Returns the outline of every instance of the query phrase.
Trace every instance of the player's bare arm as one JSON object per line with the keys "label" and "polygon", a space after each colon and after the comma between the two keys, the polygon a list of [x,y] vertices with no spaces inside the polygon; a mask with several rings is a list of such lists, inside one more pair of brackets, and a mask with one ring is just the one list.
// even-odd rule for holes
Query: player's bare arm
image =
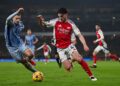
{"label": "player's bare arm", "polygon": [[37,42],[38,44],[38,38],[35,38],[35,41],[33,42],[34,46]]}
{"label": "player's bare arm", "polygon": [[83,45],[85,51],[89,51],[89,48],[87,44],[83,35],[82,34],[78,34],[79,39]]}
{"label": "player's bare arm", "polygon": [[37,51],[40,50],[45,46],[43,45],[39,47],[35,50]]}
{"label": "player's bare arm", "polygon": [[93,43],[95,43],[95,44],[100,41],[104,39],[104,37],[101,37],[101,38],[94,40]]}
{"label": "player's bare arm", "polygon": [[21,14],[24,10],[24,8],[19,8],[17,11],[10,15],[7,19],[7,21],[11,19],[18,14]]}

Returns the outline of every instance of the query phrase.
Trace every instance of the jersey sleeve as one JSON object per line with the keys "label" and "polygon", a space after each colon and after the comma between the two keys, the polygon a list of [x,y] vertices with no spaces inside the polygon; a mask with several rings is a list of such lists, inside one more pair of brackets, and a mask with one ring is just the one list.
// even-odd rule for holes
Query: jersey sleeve
{"label": "jersey sleeve", "polygon": [[54,27],[57,20],[57,19],[58,18],[47,21],[44,22],[47,27]]}
{"label": "jersey sleeve", "polygon": [[6,22],[7,25],[8,21],[10,21],[14,16],[18,14],[18,11],[15,12],[7,17]]}
{"label": "jersey sleeve", "polygon": [[77,26],[72,22],[71,21],[72,28],[75,35],[77,35],[81,34],[81,33]]}
{"label": "jersey sleeve", "polygon": [[102,31],[100,29],[99,33],[100,35],[100,39],[104,39],[104,36]]}
{"label": "jersey sleeve", "polygon": [[71,41],[77,40],[76,39],[75,34],[73,32],[71,36]]}

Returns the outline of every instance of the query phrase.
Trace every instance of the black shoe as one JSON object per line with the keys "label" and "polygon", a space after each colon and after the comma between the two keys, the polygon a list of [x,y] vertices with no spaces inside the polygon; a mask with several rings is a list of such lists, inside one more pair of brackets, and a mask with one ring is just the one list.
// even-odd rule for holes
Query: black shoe
{"label": "black shoe", "polygon": [[91,81],[97,81],[97,78],[94,77],[90,77]]}
{"label": "black shoe", "polygon": [[95,65],[93,65],[89,67],[93,68],[97,68],[97,66]]}
{"label": "black shoe", "polygon": [[62,62],[58,63],[60,69],[62,67],[62,63],[60,63]]}

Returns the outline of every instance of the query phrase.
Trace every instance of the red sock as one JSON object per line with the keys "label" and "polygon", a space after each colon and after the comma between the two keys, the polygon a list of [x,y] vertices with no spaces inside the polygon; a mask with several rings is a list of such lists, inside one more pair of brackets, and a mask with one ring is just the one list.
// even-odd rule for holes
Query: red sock
{"label": "red sock", "polygon": [[113,54],[109,54],[111,55],[109,56],[111,59],[118,60],[118,59],[117,55]]}
{"label": "red sock", "polygon": [[82,60],[78,63],[81,64],[82,67],[89,76],[92,76],[93,75],[87,63],[83,60]]}
{"label": "red sock", "polygon": [[34,66],[36,65],[35,61],[31,59],[29,62]]}
{"label": "red sock", "polygon": [[96,64],[97,60],[97,59],[96,55],[93,55],[93,63]]}
{"label": "red sock", "polygon": [[45,62],[47,63],[48,62],[48,58],[45,58]]}

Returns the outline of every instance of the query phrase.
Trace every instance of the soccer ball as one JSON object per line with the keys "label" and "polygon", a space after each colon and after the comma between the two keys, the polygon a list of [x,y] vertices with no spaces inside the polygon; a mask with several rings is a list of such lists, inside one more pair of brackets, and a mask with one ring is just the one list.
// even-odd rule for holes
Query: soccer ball
{"label": "soccer ball", "polygon": [[44,76],[42,72],[38,71],[34,73],[33,72],[32,79],[32,80],[38,82],[39,80],[39,82],[43,80]]}

